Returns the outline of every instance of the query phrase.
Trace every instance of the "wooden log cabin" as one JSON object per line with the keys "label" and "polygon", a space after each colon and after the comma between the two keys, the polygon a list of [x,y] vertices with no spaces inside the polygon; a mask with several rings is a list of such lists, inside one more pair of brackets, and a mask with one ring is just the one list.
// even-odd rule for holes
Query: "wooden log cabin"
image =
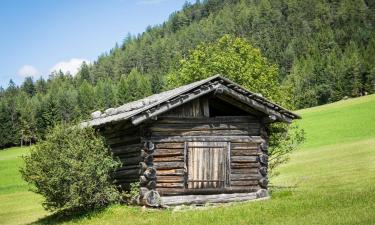
{"label": "wooden log cabin", "polygon": [[126,104],[117,108],[111,108],[101,112],[97,111],[92,114],[92,120],[84,122],[83,126],[92,126],[99,130],[108,143],[114,156],[121,160],[124,165],[113,173],[114,183],[123,190],[129,190],[131,182],[140,182],[140,203],[148,206],[210,203],[248,200],[267,197],[268,135],[268,124],[275,122],[284,122],[288,123],[301,117],[271,102],[257,94],[251,92],[221,76],[217,75],[203,80]]}

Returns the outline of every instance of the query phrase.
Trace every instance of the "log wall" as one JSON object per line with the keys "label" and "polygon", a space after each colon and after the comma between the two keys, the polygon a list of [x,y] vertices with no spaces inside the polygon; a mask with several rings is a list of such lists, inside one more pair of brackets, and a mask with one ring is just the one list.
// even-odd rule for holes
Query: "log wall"
{"label": "log wall", "polygon": [[[159,117],[157,121],[146,124],[143,128],[148,135],[147,139],[151,141],[155,144],[155,149],[153,155],[153,165],[156,170],[156,189],[162,196],[188,194],[204,194],[246,192],[253,192],[258,190],[267,186],[267,181],[261,181],[266,178],[267,166],[267,156],[262,150],[261,146],[265,146],[265,135],[260,133],[264,130],[260,119],[248,116],[240,116],[216,117],[212,118],[206,117],[180,117],[167,115],[167,116]],[[189,147],[189,143],[207,143],[208,146],[210,142],[227,142],[230,159],[228,162],[228,174],[229,184],[219,188],[206,188],[211,185],[194,185],[205,188],[189,188],[187,183],[188,177]]]}
{"label": "log wall", "polygon": [[114,125],[105,127],[100,129],[100,133],[103,135],[112,152],[114,157],[119,159],[123,165],[121,167],[112,173],[113,181],[119,189],[125,191],[130,190],[130,184],[139,181],[140,173],[140,164],[143,159],[141,155],[141,151],[143,147],[141,140],[141,130],[139,126],[134,126],[129,123],[119,123]]}
{"label": "log wall", "polygon": [[[124,165],[112,174],[115,183],[120,189],[125,191],[130,189],[130,183],[140,182],[140,198],[145,200],[147,205],[152,205],[153,200],[149,196],[154,196],[156,192],[163,196],[229,193],[254,192],[267,188],[268,140],[267,130],[260,117],[250,116],[225,116],[209,117],[208,99],[198,99],[170,111],[154,120],[150,120],[138,126],[134,126],[129,122],[123,122],[104,127],[99,130],[105,137],[115,157],[119,158]],[[202,169],[192,169],[191,166],[200,167],[210,167],[218,169],[214,162],[221,162],[220,171],[225,171],[225,175],[219,174]],[[218,142],[226,144],[220,147],[224,156],[218,159],[211,155],[217,155],[214,148],[207,153],[200,149],[217,147]],[[207,181],[208,177],[213,183],[216,178],[218,183],[210,185]],[[195,159],[189,158],[189,152],[197,155]],[[198,160],[211,160],[210,163],[195,162]],[[200,170],[207,174],[207,176],[201,174]],[[204,157],[198,157],[198,153]]]}

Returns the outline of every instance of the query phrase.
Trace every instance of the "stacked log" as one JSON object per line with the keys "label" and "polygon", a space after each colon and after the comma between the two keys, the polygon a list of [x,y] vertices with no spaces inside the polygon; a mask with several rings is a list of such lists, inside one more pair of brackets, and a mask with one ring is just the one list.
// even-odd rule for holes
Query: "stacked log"
{"label": "stacked log", "polygon": [[253,142],[231,142],[230,148],[231,158],[230,167],[231,165],[230,184],[231,189],[238,191],[252,190],[257,191],[260,187],[258,181],[260,177],[258,170],[260,166],[259,157],[260,150],[259,143]]}
{"label": "stacked log", "polygon": [[121,160],[122,166],[118,168],[111,174],[113,179],[114,184],[118,187],[120,191],[129,191],[131,188],[131,184],[137,182],[139,178],[139,163],[141,159],[140,154],[141,148],[142,146],[140,142],[141,138],[140,131],[139,127],[134,127],[131,123],[127,122],[121,122],[100,128],[100,132],[105,138],[107,143],[110,147],[111,152],[115,158]]}
{"label": "stacked log", "polygon": [[154,166],[157,170],[157,185],[156,189],[162,196],[166,195],[181,194],[181,191],[183,191],[185,186],[185,161],[184,157],[185,153],[185,142],[157,142],[156,140],[155,145],[156,149],[154,153]]}
{"label": "stacked log", "polygon": [[141,151],[141,157],[142,159],[140,165],[140,173],[141,175],[139,179],[140,181],[140,203],[147,206],[155,207],[160,205],[160,197],[159,193],[155,190],[156,188],[156,170],[153,165],[153,155],[155,148],[154,142],[149,141],[145,141],[143,147]]}
{"label": "stacked log", "polygon": [[265,141],[260,144],[260,148],[261,152],[259,156],[259,160],[260,164],[259,173],[261,176],[261,178],[259,180],[259,184],[261,188],[266,189],[267,189],[268,185],[268,176],[267,178],[268,168],[268,135],[267,131],[266,126],[264,123],[263,125],[260,132],[261,137],[262,137]]}
{"label": "stacked log", "polygon": [[126,145],[121,145],[110,148],[115,158],[117,158],[122,162],[122,166],[112,173],[113,178],[115,183],[121,191],[129,191],[131,187],[131,184],[137,182],[140,174],[139,163],[141,160],[140,152],[141,144],[130,144]]}

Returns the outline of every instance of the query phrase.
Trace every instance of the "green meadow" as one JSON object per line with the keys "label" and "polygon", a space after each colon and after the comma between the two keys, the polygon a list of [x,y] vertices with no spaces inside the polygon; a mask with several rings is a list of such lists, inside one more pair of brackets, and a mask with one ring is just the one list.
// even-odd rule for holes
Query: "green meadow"
{"label": "green meadow", "polygon": [[175,211],[170,209],[166,210],[145,210],[139,207],[132,207],[115,205],[102,210],[71,218],[58,218],[43,210],[41,206],[42,197],[28,191],[28,186],[21,178],[17,168],[21,165],[20,155],[27,154],[28,148],[12,148],[0,152],[0,224],[25,224],[29,223],[42,224],[182,224],[329,224],[375,224],[375,94],[364,97],[342,101],[331,104],[298,111],[303,119],[297,122],[306,132],[306,141],[299,150],[292,154],[290,161],[279,169],[280,175],[271,179],[271,186],[272,196],[270,200],[241,203],[217,205],[194,210]]}
{"label": "green meadow", "polygon": [[28,184],[22,180],[19,172],[19,168],[22,164],[21,155],[26,154],[30,148],[24,147],[26,148],[11,148],[0,151],[0,224],[23,224],[31,222],[43,217],[48,214],[41,205],[42,199],[41,197],[29,191]]}

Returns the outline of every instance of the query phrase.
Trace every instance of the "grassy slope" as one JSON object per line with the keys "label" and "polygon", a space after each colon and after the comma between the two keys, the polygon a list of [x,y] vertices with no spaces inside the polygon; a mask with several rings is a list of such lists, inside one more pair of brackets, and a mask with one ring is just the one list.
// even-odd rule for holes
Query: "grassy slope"
{"label": "grassy slope", "polygon": [[[375,194],[375,95],[363,97],[300,111],[304,119],[298,122],[307,131],[307,141],[299,151],[293,154],[289,163],[280,169],[281,175],[273,180],[274,189],[272,200],[259,202],[239,203],[232,206],[225,205],[206,210],[174,212],[168,210],[160,211],[144,211],[136,207],[113,206],[101,212],[94,213],[62,222],[68,224],[185,224],[329,224],[375,224]],[[44,213],[36,203],[31,201],[25,203],[19,217],[15,217],[14,209],[0,206],[0,222],[16,223],[23,220],[20,218],[29,217],[29,212],[35,212],[37,216],[28,219],[28,221],[38,217]],[[33,199],[34,195],[24,192],[26,188],[22,182],[18,183],[19,179],[16,173],[10,171],[10,175],[14,175],[18,185],[12,187],[4,188],[4,181],[0,179],[0,201],[15,206],[14,200],[3,198],[12,193],[20,201],[22,194],[27,194],[26,199]],[[10,156],[5,160],[6,154],[0,153],[0,160],[7,161],[14,158]],[[52,223],[51,217],[37,222],[38,223]],[[2,175],[5,167],[1,165],[0,170]],[[27,206],[33,208],[28,210]]]}
{"label": "grassy slope", "polygon": [[46,214],[41,205],[41,197],[28,191],[27,183],[22,180],[18,169],[21,164],[20,156],[27,153],[28,148],[11,148],[6,150],[0,151],[0,224],[23,224],[34,221],[46,215]]}

